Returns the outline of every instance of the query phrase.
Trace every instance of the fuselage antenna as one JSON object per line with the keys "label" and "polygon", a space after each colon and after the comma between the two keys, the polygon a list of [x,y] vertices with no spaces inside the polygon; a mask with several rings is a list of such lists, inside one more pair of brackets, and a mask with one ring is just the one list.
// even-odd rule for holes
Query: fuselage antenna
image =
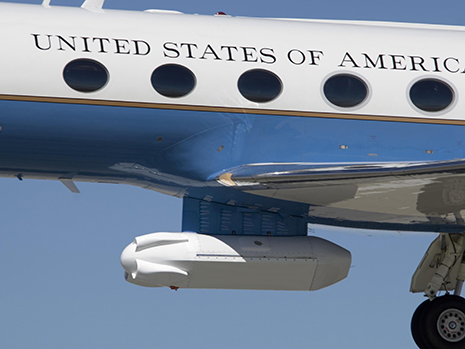
{"label": "fuselage antenna", "polygon": [[42,5],[42,6],[46,8],[50,8],[50,1],[52,0],[43,0]]}
{"label": "fuselage antenna", "polygon": [[89,11],[98,12],[102,11],[102,8],[105,0],[85,0],[81,7],[82,8],[89,10]]}

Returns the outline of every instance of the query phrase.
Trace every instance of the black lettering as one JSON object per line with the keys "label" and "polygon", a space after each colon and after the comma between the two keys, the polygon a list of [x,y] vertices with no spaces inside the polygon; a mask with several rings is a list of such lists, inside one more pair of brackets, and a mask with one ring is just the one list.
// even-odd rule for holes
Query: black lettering
{"label": "black lettering", "polygon": [[[405,57],[400,55],[390,55],[392,59],[392,70],[406,70],[405,61]],[[400,61],[403,60],[404,62]]]}
{"label": "black lettering", "polygon": [[460,64],[458,59],[456,58],[450,57],[444,60],[444,67],[448,72],[455,73],[459,72],[460,68],[459,67],[455,70],[450,69],[449,65],[448,64],[449,61],[455,61],[457,64],[458,65]]}
{"label": "black lettering", "polygon": [[84,50],[81,52],[91,52],[88,47],[88,41],[89,37],[82,37],[84,45]]}
{"label": "black lettering", "polygon": [[348,52],[346,52],[342,61],[339,67],[345,67],[344,63],[350,63],[352,64],[354,68],[359,68],[361,67],[357,65],[355,61]]}
{"label": "black lettering", "polygon": [[227,49],[228,53],[228,57],[227,61],[235,61],[235,59],[233,59],[233,55],[232,52],[233,48],[236,52],[238,51],[237,47],[233,46],[221,46],[220,48],[222,51],[225,47]]}
{"label": "black lettering", "polygon": [[[305,54],[301,51],[297,49],[293,49],[288,52],[288,58],[290,62],[296,65],[300,65],[304,63],[306,59]],[[296,55],[292,53],[297,53],[297,55],[300,55],[300,59],[297,59]],[[295,58],[292,57],[294,56]]]}
{"label": "black lettering", "polygon": [[94,41],[98,40],[100,44],[100,49],[99,53],[107,53],[109,52],[105,51],[104,42],[106,41],[108,43],[111,41],[107,38],[103,38],[95,37],[97,38],[93,38],[93,42],[96,42]]}
{"label": "black lettering", "polygon": [[[138,55],[145,56],[149,54],[151,50],[151,49],[150,45],[146,42],[142,40],[131,40],[133,43],[134,41],[135,51],[134,55]],[[141,43],[144,47],[145,45],[145,52],[142,51],[140,45]]]}
{"label": "black lettering", "polygon": [[[261,48],[260,51],[261,56],[260,61],[263,63],[269,64],[273,64],[276,62],[276,58],[274,55],[274,50],[271,48]],[[266,52],[267,51],[269,52]],[[265,59],[266,58],[268,59]]]}
{"label": "black lettering", "polygon": [[62,36],[58,35],[57,35],[59,46],[58,50],[60,50],[64,51],[63,47],[62,46],[62,42],[64,43],[74,51],[75,51],[75,36],[70,36],[70,37],[72,40],[72,44],[63,38]]}
{"label": "black lettering", "polygon": [[41,50],[49,50],[51,47],[51,36],[53,35],[46,35],[48,38],[48,47],[42,47],[39,45],[39,41],[38,36],[39,38],[40,34],[30,34],[34,36],[34,39],[36,47]]}
{"label": "black lettering", "polygon": [[[375,62],[373,62],[373,61],[368,54],[364,53],[361,54],[365,57],[365,64],[364,68],[377,68],[379,62],[380,66],[379,69],[387,69],[384,64],[384,54],[379,54]],[[370,64],[371,66],[371,67],[369,66]]]}
{"label": "black lettering", "polygon": [[311,61],[310,65],[318,65],[317,60],[320,61],[321,59],[320,55],[323,56],[324,56],[323,52],[321,51],[308,50],[308,51],[310,54]]}
{"label": "black lettering", "polygon": [[411,71],[415,71],[419,70],[415,67],[418,66],[424,71],[428,71],[429,70],[425,69],[423,65],[425,61],[422,57],[418,56],[410,56],[411,61],[412,65],[412,67]]}
{"label": "black lettering", "polygon": [[198,48],[196,44],[188,43],[181,43],[180,47],[187,46],[188,54],[186,58],[195,58],[192,53],[192,47]]}
{"label": "black lettering", "polygon": [[206,59],[206,57],[205,57],[207,54],[212,55],[216,58],[213,59],[217,60],[221,60],[216,53],[212,47],[208,44],[205,49],[203,55],[198,59]]}
{"label": "black lettering", "polygon": [[[177,58],[180,56],[180,52],[177,49],[177,44],[172,42],[165,42],[163,46],[166,51],[173,52],[171,55],[169,53],[165,52],[164,53],[164,57],[173,58]],[[174,47],[168,47],[168,45],[172,45]]]}
{"label": "black lettering", "polygon": [[257,62],[258,60],[257,58],[253,59],[254,57],[254,51],[256,54],[256,48],[252,47],[241,47],[243,50],[244,55],[244,59],[243,62]]}
{"label": "black lettering", "polygon": [[438,63],[439,57],[430,57],[432,58],[434,62],[435,68],[434,72],[442,72],[439,69],[439,65]]}
{"label": "black lettering", "polygon": [[130,51],[126,45],[126,44],[129,45],[129,41],[125,39],[112,39],[114,40],[116,45],[116,49],[115,54],[130,54]]}

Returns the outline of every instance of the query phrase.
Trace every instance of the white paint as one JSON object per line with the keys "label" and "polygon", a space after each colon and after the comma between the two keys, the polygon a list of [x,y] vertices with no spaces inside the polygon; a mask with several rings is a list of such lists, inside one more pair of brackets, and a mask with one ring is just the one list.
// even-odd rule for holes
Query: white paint
{"label": "white paint", "polygon": [[127,274],[127,282],[149,287],[164,287],[231,289],[288,290],[317,290],[331,285],[347,277],[351,262],[351,257],[348,251],[328,241],[314,237],[223,236],[214,236],[191,233],[155,233],[138,237],[121,254],[121,263]]}
{"label": "white paint", "polygon": [[[415,71],[366,68],[339,67],[346,52],[350,53],[360,66],[364,65],[363,52],[375,60],[379,54],[395,54],[425,57],[431,70],[431,57],[455,57],[465,63],[465,48],[460,43],[465,39],[465,30],[459,27],[370,23],[366,22],[257,19],[238,17],[187,15],[168,13],[105,10],[104,13],[95,13],[76,8],[54,7],[48,10],[42,6],[1,3],[0,10],[5,14],[0,21],[0,29],[11,34],[4,38],[5,52],[1,69],[0,94],[94,99],[137,102],[297,111],[325,113],[340,113],[341,111],[327,103],[321,93],[321,85],[329,74],[351,71],[363,77],[372,87],[370,100],[358,109],[345,112],[368,115],[442,118],[452,120],[464,120],[465,116],[460,112],[465,106],[461,94],[465,89],[465,81],[461,73],[447,73],[441,65],[441,73]],[[432,76],[448,81],[456,91],[457,97],[454,107],[439,115],[419,112],[408,102],[407,92],[411,82],[423,76]],[[104,64],[110,73],[110,81],[102,90],[92,93],[80,93],[69,88],[63,80],[62,72],[67,62],[77,58],[92,58]],[[197,86],[193,92],[183,98],[168,98],[160,95],[151,87],[150,76],[155,68],[165,63],[174,63],[186,66],[196,74]],[[267,69],[278,75],[285,86],[277,100],[259,104],[245,100],[237,89],[237,80],[243,72],[254,68]],[[272,48],[277,63],[243,62],[241,47]],[[195,43],[198,47],[195,53],[196,59],[186,58],[186,47],[182,48],[181,58],[166,58],[163,46],[165,42],[184,43]],[[105,45],[109,53],[97,53],[98,41],[91,42],[93,52],[83,52],[82,37],[110,39]],[[291,64],[286,54],[296,48],[307,54],[306,61],[303,65]],[[146,56],[134,55],[134,43],[130,40],[143,40],[150,44],[151,52]],[[41,34],[42,46],[47,44],[45,35],[52,35],[52,50],[40,50],[36,48],[31,33]],[[76,51],[64,46],[62,51],[57,48],[57,34],[67,39],[76,36]],[[308,50],[324,51],[318,66],[309,65]],[[116,47],[115,38],[128,40],[126,46],[130,54],[115,54]],[[221,56],[222,60],[214,60],[210,54],[204,59],[198,59],[208,44]],[[227,61],[227,50],[220,48],[226,44],[239,48],[234,61]],[[101,2],[85,1],[86,8],[99,8]],[[456,69],[454,61],[448,61],[451,68]],[[456,66],[461,72],[465,66]]]}

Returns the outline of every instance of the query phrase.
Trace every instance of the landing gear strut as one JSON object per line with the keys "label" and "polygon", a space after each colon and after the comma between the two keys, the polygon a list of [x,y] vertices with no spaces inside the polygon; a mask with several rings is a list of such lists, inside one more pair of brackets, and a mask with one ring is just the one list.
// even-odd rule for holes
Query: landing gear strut
{"label": "landing gear strut", "polygon": [[411,325],[412,335],[419,348],[424,349],[463,349],[465,346],[465,299],[461,297],[452,295],[447,295],[437,298],[432,301],[428,300],[421,304],[417,309],[413,316]]}
{"label": "landing gear strut", "polygon": [[[420,349],[465,349],[465,299],[460,296],[465,276],[465,268],[464,251],[465,235],[459,234],[441,234],[431,245],[419,266],[412,280],[411,292],[424,292],[429,299],[422,303],[414,313],[411,324],[412,336]],[[438,291],[447,291],[446,296],[437,297]],[[450,296],[449,291],[456,291]]]}

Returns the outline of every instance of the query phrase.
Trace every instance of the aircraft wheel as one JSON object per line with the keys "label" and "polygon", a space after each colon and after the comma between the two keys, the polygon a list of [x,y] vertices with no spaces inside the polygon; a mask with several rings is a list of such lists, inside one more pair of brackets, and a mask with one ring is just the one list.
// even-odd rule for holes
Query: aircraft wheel
{"label": "aircraft wheel", "polygon": [[[419,324],[422,334],[417,338],[422,338],[417,343],[422,349],[421,340],[424,340],[425,349],[433,348],[436,349],[461,349],[465,348],[465,299],[458,296],[447,295],[436,299],[428,305],[423,308],[423,313],[419,315],[424,319],[418,321],[416,326]],[[412,335],[413,333],[413,324],[412,326]],[[415,332],[419,329],[416,327]]]}
{"label": "aircraft wheel", "polygon": [[426,300],[418,306],[412,318],[411,324],[411,328],[412,336],[415,342],[420,349],[433,349],[427,343],[424,337],[424,329],[423,331],[424,325],[423,326],[424,315],[426,310],[432,302],[430,300]]}

